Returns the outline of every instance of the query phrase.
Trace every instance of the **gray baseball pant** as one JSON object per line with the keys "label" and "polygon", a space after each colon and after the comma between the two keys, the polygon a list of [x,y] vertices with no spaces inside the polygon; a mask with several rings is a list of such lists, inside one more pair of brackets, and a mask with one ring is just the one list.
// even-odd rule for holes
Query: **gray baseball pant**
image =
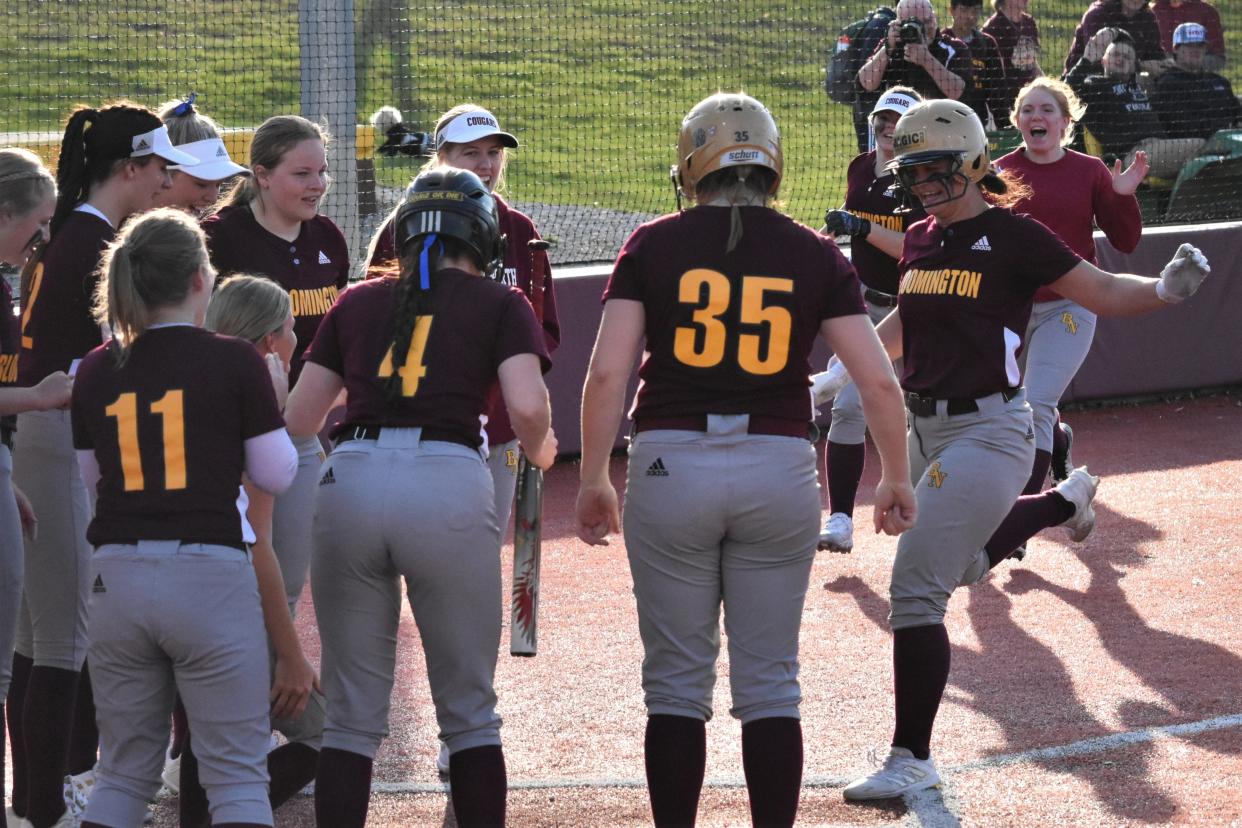
{"label": "gray baseball pant", "polygon": [[1068,299],[1035,303],[1026,332],[1026,346],[1023,352],[1023,382],[1033,414],[1036,448],[1052,451],[1052,430],[1057,419],[1057,405],[1090,351],[1097,321],[1094,313]]}

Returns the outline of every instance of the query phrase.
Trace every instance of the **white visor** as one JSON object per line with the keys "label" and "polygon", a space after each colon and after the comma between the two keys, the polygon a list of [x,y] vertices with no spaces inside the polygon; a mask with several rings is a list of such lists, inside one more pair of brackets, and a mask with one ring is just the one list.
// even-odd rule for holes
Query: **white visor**
{"label": "white visor", "polygon": [[434,138],[437,151],[448,143],[467,143],[493,135],[499,137],[503,146],[516,149],[519,145],[514,136],[501,130],[497,120],[490,112],[482,109],[476,109],[464,112],[454,118],[439,131]]}
{"label": "white visor", "polygon": [[899,116],[903,115],[912,107],[919,102],[910,96],[899,92],[884,93],[877,101],[870,114],[872,116],[884,111],[893,112]]}
{"label": "white visor", "polygon": [[145,133],[133,137],[131,145],[132,149],[131,158],[143,157],[149,155],[155,155],[165,159],[174,164],[189,166],[197,164],[199,159],[189,154],[178,150],[172,146],[166,125],[162,125],[157,128]]}
{"label": "white visor", "polygon": [[198,159],[198,163],[191,166],[179,165],[170,166],[169,170],[179,170],[199,180],[211,182],[223,180],[239,174],[250,174],[247,168],[232,161],[223,140],[219,138],[212,138],[180,145],[176,148]]}

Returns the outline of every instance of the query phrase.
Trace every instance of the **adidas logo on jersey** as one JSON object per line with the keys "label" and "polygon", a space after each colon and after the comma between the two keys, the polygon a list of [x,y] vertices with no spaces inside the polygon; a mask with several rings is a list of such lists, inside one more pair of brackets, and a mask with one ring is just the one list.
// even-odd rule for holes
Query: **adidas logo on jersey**
{"label": "adidas logo on jersey", "polygon": [[332,264],[331,260],[327,257],[325,253],[321,249],[318,256],[318,264]]}
{"label": "adidas logo on jersey", "polygon": [[992,249],[986,235],[981,237],[972,245],[971,250],[978,251],[991,252]]}
{"label": "adidas logo on jersey", "polygon": [[336,483],[335,482],[334,472],[332,468],[328,468],[327,470],[321,478],[318,485],[322,486]]}
{"label": "adidas logo on jersey", "polygon": [[646,472],[646,476],[659,476],[666,477],[670,475],[668,471],[663,463],[661,458],[657,458],[649,467]]}
{"label": "adidas logo on jersey", "polygon": [[97,594],[102,593],[106,593],[106,588],[101,577],[98,573],[92,588],[92,592]]}

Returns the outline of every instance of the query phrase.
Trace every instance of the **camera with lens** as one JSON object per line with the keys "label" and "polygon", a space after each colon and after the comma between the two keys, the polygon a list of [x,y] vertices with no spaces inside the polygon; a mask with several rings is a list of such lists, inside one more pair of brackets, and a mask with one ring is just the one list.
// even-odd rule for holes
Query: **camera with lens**
{"label": "camera with lens", "polygon": [[903,44],[921,44],[923,41],[923,27],[921,21],[916,18],[908,18],[901,21],[899,25],[899,41]]}

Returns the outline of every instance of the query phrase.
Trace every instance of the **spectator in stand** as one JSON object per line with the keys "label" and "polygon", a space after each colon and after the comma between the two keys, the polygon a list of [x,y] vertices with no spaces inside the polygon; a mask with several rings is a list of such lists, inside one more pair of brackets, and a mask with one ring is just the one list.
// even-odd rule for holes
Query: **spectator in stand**
{"label": "spectator in stand", "polygon": [[1206,56],[1203,65],[1206,72],[1219,72],[1227,62],[1223,30],[1219,14],[1213,6],[1203,0],[1155,0],[1151,7],[1158,24],[1162,47],[1167,54],[1175,54],[1174,31],[1184,23],[1197,23],[1205,28],[1207,36]]}
{"label": "spectator in stand", "polygon": [[1084,14],[1075,32],[1074,39],[1065,63],[1066,77],[1082,57],[1087,44],[1092,37],[1104,28],[1116,28],[1127,32],[1132,40],[1142,70],[1156,77],[1171,64],[1161,46],[1159,28],[1155,16],[1147,6],[1147,0],[1095,0]]}
{"label": "spectator in stand", "polygon": [[[994,13],[983,26],[983,33],[992,37],[998,46],[1005,78],[1006,99],[1012,101],[1017,92],[1033,79],[1044,74],[1039,64],[1040,45],[1038,27],[1033,17],[1027,11],[1030,0],[992,0]],[[1004,128],[1010,126],[1008,107],[1002,107],[1000,112],[996,113],[998,127]]]}
{"label": "spectator in stand", "polygon": [[1175,176],[1185,162],[1197,152],[1204,142],[1200,139],[1168,138],[1147,94],[1137,80],[1134,43],[1124,31],[1109,28],[1099,31],[1088,41],[1083,55],[1065,79],[1087,106],[1083,123],[1101,146],[1100,155],[1107,163],[1124,156],[1128,167],[1139,150],[1147,152],[1152,174],[1164,178]]}
{"label": "spectator in stand", "polygon": [[1012,105],[1012,96],[1009,92],[998,44],[991,36],[980,31],[978,26],[983,0],[951,0],[952,27],[943,30],[941,36],[957,38],[969,47],[972,72],[960,100],[968,105],[976,112],[986,129],[994,130],[1008,123],[1008,110]]}
{"label": "spectator in stand", "polygon": [[[859,70],[858,77],[862,89],[868,92],[900,85],[912,87],[926,98],[947,98],[956,100],[961,98],[971,78],[970,48],[954,37],[938,34],[936,15],[930,0],[900,0],[897,6],[897,19],[890,24],[888,36]],[[919,42],[903,42],[900,32],[902,21],[917,20],[923,30]]]}
{"label": "spectator in stand", "polygon": [[1167,136],[1171,138],[1208,138],[1219,130],[1237,126],[1242,115],[1242,108],[1227,78],[1205,69],[1205,60],[1209,46],[1206,28],[1198,23],[1188,22],[1177,26],[1172,39],[1176,65],[1159,78],[1152,96],[1152,102],[1162,122]]}

